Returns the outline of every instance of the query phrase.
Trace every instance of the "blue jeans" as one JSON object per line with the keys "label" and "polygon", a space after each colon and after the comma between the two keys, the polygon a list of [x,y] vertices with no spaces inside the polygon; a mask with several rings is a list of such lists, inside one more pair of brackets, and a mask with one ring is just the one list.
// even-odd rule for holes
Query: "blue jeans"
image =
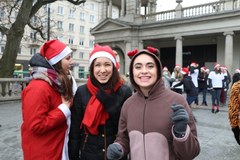
{"label": "blue jeans", "polygon": [[199,92],[202,92],[202,99],[203,97],[202,103],[206,103],[206,98],[207,92],[207,88],[202,88],[204,89],[199,90]]}
{"label": "blue jeans", "polygon": [[214,88],[212,91],[212,105],[217,106],[221,105],[220,104],[220,100],[221,90],[223,89],[219,88]]}
{"label": "blue jeans", "polygon": [[192,102],[196,100],[197,100],[198,96],[189,96],[187,95],[186,99],[188,103],[188,105],[191,105]]}

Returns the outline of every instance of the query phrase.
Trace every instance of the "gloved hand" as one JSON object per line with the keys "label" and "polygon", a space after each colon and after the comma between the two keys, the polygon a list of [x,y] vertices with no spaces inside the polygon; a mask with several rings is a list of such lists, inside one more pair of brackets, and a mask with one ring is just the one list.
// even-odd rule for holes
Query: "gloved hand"
{"label": "gloved hand", "polygon": [[232,128],[232,130],[234,134],[235,139],[240,146],[240,130],[238,126],[234,128]]}
{"label": "gloved hand", "polygon": [[110,144],[107,149],[107,158],[110,160],[117,160],[123,157],[124,153],[123,152],[122,146],[118,143],[112,143],[114,144]]}
{"label": "gloved hand", "polygon": [[180,137],[179,138],[184,136],[186,132],[188,121],[189,123],[189,116],[187,112],[184,107],[185,106],[179,105],[174,104],[172,107],[173,113],[171,117],[173,124],[174,125],[173,130],[175,134],[176,137]]}

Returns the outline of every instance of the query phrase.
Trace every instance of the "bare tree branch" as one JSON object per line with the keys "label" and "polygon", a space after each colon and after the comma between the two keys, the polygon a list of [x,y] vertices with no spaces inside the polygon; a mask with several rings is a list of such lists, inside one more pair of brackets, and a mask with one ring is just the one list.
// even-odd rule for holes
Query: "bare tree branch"
{"label": "bare tree branch", "polygon": [[29,23],[27,25],[34,30],[38,32],[36,33],[39,33],[41,37],[45,40],[47,39],[45,38],[41,28],[37,27],[35,27]]}
{"label": "bare tree branch", "polygon": [[66,0],[69,2],[75,5],[80,5],[81,3],[85,3],[87,1],[85,0]]}
{"label": "bare tree branch", "polygon": [[0,31],[2,35],[8,34],[6,33],[10,30],[9,29],[3,26],[0,26]]}

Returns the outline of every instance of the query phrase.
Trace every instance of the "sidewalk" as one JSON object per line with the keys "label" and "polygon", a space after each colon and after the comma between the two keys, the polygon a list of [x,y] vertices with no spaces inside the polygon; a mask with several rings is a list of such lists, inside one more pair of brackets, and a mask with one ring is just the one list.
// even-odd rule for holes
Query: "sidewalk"
{"label": "sidewalk", "polygon": [[[196,125],[197,125],[198,137],[201,147],[201,151],[198,157],[193,160],[235,160],[239,159],[240,151],[240,147],[235,140],[229,124],[227,107],[222,107],[219,113],[215,114],[211,113],[211,108],[209,98],[210,98],[208,95],[208,102],[209,106],[205,107],[192,108],[192,111],[197,120]],[[20,127],[22,122],[21,117],[21,102],[11,102],[9,103],[0,103],[0,125],[2,125],[0,128],[0,160],[23,160],[22,152],[21,147],[21,142]],[[200,101],[202,96],[199,96]]]}
{"label": "sidewalk", "polygon": [[21,160],[23,159],[22,155],[21,144],[20,138],[21,139],[20,131],[20,127],[22,122],[21,117],[21,104],[18,102],[10,102],[6,103],[0,103],[0,126],[1,124],[0,131],[0,160]]}
{"label": "sidewalk", "polygon": [[[211,113],[212,107],[212,103],[210,94],[207,95],[207,100],[208,106],[202,106],[200,105],[195,108],[192,108],[192,111],[197,120],[196,124],[197,126],[198,132],[198,136],[201,147],[201,151],[198,157],[195,158],[195,160],[235,160],[239,159],[240,147],[237,143],[234,138],[233,131],[232,133],[228,117],[228,106],[220,106],[220,112],[216,113]],[[199,104],[201,104],[202,100],[202,96],[200,93],[199,98]],[[228,94],[227,103],[228,104],[229,99],[229,95]]]}

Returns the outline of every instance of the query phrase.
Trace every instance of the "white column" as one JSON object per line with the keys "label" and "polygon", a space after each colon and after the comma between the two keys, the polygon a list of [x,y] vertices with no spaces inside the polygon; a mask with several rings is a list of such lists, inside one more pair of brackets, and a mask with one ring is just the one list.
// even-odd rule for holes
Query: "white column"
{"label": "white column", "polygon": [[127,55],[128,52],[133,50],[131,41],[130,40],[126,40],[125,42],[124,40],[125,46],[125,73],[128,73],[129,71],[130,59]]}
{"label": "white column", "polygon": [[175,62],[177,62],[174,64],[178,64],[182,66],[183,62],[182,64],[183,59],[182,61],[183,54],[182,51],[182,40],[183,40],[182,36],[177,36],[175,37],[176,43],[176,58]]}
{"label": "white column", "polygon": [[121,0],[121,16],[124,16],[125,14],[125,0]]}
{"label": "white column", "polygon": [[225,54],[224,61],[225,65],[228,69],[230,73],[231,73],[235,72],[233,70],[233,38],[234,32],[232,31],[227,31],[229,32],[224,32],[224,34],[223,34],[225,37]]}
{"label": "white column", "polygon": [[141,7],[142,3],[141,5],[141,0],[138,0],[138,4],[137,8],[138,6],[137,14],[140,15],[141,15]]}
{"label": "white column", "polygon": [[151,4],[152,3],[148,2],[148,13],[146,14],[150,14],[151,12]]}
{"label": "white column", "polygon": [[[225,4],[224,5],[225,10],[233,10],[234,8],[233,9],[234,6],[234,0],[224,0]],[[235,2],[236,4],[237,2],[238,1]]]}
{"label": "white column", "polygon": [[143,41],[141,40],[139,40],[138,44],[138,48],[139,50],[143,49],[144,45],[143,47]]}
{"label": "white column", "polygon": [[111,18],[112,18],[112,0],[109,0],[109,7],[108,5],[109,8],[108,13],[108,17]]}

